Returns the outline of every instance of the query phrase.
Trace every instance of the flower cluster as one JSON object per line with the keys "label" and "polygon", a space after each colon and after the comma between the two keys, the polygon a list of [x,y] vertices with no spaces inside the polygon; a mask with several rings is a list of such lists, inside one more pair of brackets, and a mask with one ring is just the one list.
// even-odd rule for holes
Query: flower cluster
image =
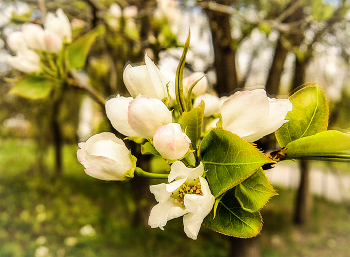
{"label": "flower cluster", "polygon": [[[183,216],[184,229],[186,234],[189,238],[196,239],[203,221],[213,208],[215,200],[205,176],[206,172],[198,151],[202,139],[201,135],[194,137],[191,131],[187,131],[182,116],[189,113],[193,108],[202,109],[203,115],[196,116],[194,123],[201,117],[205,119],[206,127],[200,130],[205,135],[213,128],[218,127],[236,134],[247,144],[275,131],[286,122],[285,117],[292,108],[290,100],[269,98],[263,89],[237,92],[230,96],[220,98],[207,92],[208,84],[202,73],[196,73],[184,79],[174,87],[163,76],[158,68],[149,57],[145,54],[145,65],[133,66],[129,64],[125,68],[123,76],[124,82],[131,96],[127,97],[118,95],[108,100],[105,106],[107,116],[114,128],[129,139],[139,142],[146,142],[155,148],[153,153],[159,153],[171,166],[170,172],[167,176],[168,182],[150,186],[150,189],[158,203],[152,208],[149,219],[149,225],[153,228],[163,229],[168,220]],[[136,159],[129,151],[123,142],[111,133],[102,133],[93,136],[84,143],[79,144],[80,148],[77,153],[78,159],[84,166],[87,174],[98,179],[123,181],[131,178],[135,175],[146,175],[148,173],[136,167]],[[189,110],[183,111],[179,105],[179,98],[186,98]],[[173,88],[178,96],[174,96],[171,92]],[[198,122],[194,127],[202,126],[202,122]],[[165,178],[163,174],[157,178]],[[153,173],[153,178],[158,176]]]}
{"label": "flower cluster", "polygon": [[14,68],[25,73],[37,72],[41,70],[40,61],[42,52],[51,53],[59,53],[61,50],[64,43],[71,43],[71,26],[67,17],[61,9],[57,9],[56,15],[48,12],[44,22],[44,28],[36,24],[30,23],[22,25],[21,31],[17,31],[10,34],[7,39],[7,43],[11,50],[15,52],[16,56],[9,56],[8,59],[9,64]]}

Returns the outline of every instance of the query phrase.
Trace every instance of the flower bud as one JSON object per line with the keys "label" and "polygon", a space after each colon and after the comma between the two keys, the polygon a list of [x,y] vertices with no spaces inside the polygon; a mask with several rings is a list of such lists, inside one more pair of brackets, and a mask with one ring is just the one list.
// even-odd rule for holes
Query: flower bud
{"label": "flower bud", "polygon": [[28,47],[35,50],[45,50],[44,37],[44,29],[40,26],[36,24],[30,24],[32,23],[28,24],[24,24],[22,27],[22,32],[25,40]]}
{"label": "flower bud", "polygon": [[161,100],[167,96],[166,82],[165,81],[157,66],[154,63],[146,54],[145,57],[145,65],[135,66],[127,65],[123,73],[123,79],[126,86],[130,94],[134,98],[140,94]]}
{"label": "flower bud", "polygon": [[62,10],[63,9],[59,9],[56,11],[56,15],[49,13],[46,15],[44,23],[45,30],[47,30],[54,33],[62,39],[60,40],[70,43],[72,40],[72,36],[71,25],[67,17]]}
{"label": "flower bud", "polygon": [[185,133],[183,133],[180,124],[176,123],[170,123],[160,127],[155,131],[153,139],[153,143],[156,150],[160,153],[163,158],[171,160],[176,160],[180,159],[185,156],[189,148],[191,141]]}
{"label": "flower bud", "polygon": [[219,98],[216,96],[208,93],[197,97],[195,100],[194,105],[195,107],[199,105],[202,100],[203,100],[205,104],[204,115],[206,117],[208,117],[212,115],[220,113],[220,109],[221,105]]}
{"label": "flower bud", "polygon": [[27,48],[27,46],[24,39],[23,33],[19,31],[18,31],[11,33],[7,38],[7,43],[11,50],[15,51],[13,52],[18,52],[20,49]]}
{"label": "flower bud", "polygon": [[172,113],[163,102],[158,99],[144,96],[140,95],[130,102],[128,109],[128,121],[131,128],[140,136],[146,138],[152,138],[156,129],[161,126],[172,122]]}
{"label": "flower bud", "polygon": [[97,134],[91,137],[85,142],[79,143],[80,148],[77,152],[78,161],[85,167],[86,174],[92,177],[103,180],[113,180],[122,181],[132,177],[134,172],[134,166],[129,151],[122,140],[118,138],[112,133],[105,132],[103,133]]}
{"label": "flower bud", "polygon": [[46,52],[51,53],[57,53],[61,51],[63,42],[62,41],[62,40],[58,35],[54,33],[49,31],[45,31],[44,37],[44,41],[45,47]]}
{"label": "flower bud", "polygon": [[196,72],[194,73],[193,73],[189,76],[184,78],[183,83],[184,93],[185,97],[188,93],[189,88],[200,78],[203,76],[204,76],[201,80],[200,79],[194,87],[193,86],[192,92],[194,95],[199,96],[205,94],[206,91],[208,86],[208,81],[207,79],[202,72]]}
{"label": "flower bud", "polygon": [[31,50],[25,48],[21,50],[20,50],[16,56],[8,56],[7,59],[8,63],[14,68],[25,73],[29,73],[33,72],[40,71],[40,56],[35,52]]}
{"label": "flower bud", "polygon": [[112,125],[117,131],[126,136],[138,136],[138,134],[134,131],[132,129],[129,124],[128,119],[128,109],[129,103],[134,99],[131,97],[124,97],[117,95],[116,97],[112,98],[107,101],[105,106],[106,112],[106,114]]}

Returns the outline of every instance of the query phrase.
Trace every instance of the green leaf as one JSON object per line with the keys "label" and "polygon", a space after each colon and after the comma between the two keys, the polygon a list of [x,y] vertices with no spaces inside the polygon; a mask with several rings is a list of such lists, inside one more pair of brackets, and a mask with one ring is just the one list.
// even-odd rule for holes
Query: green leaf
{"label": "green leaf", "polygon": [[158,151],[155,148],[150,142],[147,142],[141,145],[141,153],[145,155],[146,154],[160,155]]}
{"label": "green leaf", "polygon": [[320,88],[315,84],[311,84],[298,91],[289,98],[293,105],[293,109],[287,115],[285,119],[290,120],[275,132],[277,140],[281,147],[285,147],[289,143],[300,138],[313,135],[322,131],[327,131],[329,111],[327,102],[324,94]]}
{"label": "green leaf", "polygon": [[227,191],[221,200],[218,204],[216,211],[216,215],[214,219],[214,211],[213,209],[205,219],[203,223],[209,228],[217,232],[230,236],[244,238],[248,238],[256,236],[260,231],[262,227],[262,220],[261,216],[259,212],[254,212],[254,213],[243,210],[237,199],[236,200],[234,189]]}
{"label": "green leaf", "polygon": [[314,159],[319,159],[335,161],[335,160],[344,161],[350,161],[350,134],[337,131],[333,130],[324,131],[317,134],[299,139],[290,143],[286,147],[287,151],[286,158],[291,159],[305,158]]}
{"label": "green leaf", "polygon": [[254,212],[258,211],[263,208],[270,198],[277,194],[271,185],[262,168],[259,168],[255,173],[239,184],[235,188],[235,195],[237,199],[240,203],[243,209],[250,212]]}
{"label": "green leaf", "polygon": [[181,117],[180,122],[182,128],[190,139],[191,141],[192,149],[196,149],[198,141],[201,135],[202,130],[202,126],[204,115],[204,101],[202,101],[199,105],[191,110],[191,111],[183,113]]}
{"label": "green leaf", "polygon": [[175,83],[175,87],[176,101],[181,113],[187,111],[187,107],[183,91],[183,71],[185,66],[186,56],[189,48],[190,40],[190,31],[189,34],[185,44],[183,53],[179,62],[176,73]]}
{"label": "green leaf", "polygon": [[74,68],[78,69],[83,67],[85,63],[88,53],[92,45],[95,41],[98,36],[104,34],[105,32],[105,27],[101,25],[96,27],[70,44],[67,48],[67,57],[69,64],[70,68]]}
{"label": "green leaf", "polygon": [[215,129],[211,130],[209,134],[205,136],[201,144],[200,153],[204,167],[207,172],[206,177],[209,183],[211,191],[215,197],[217,197],[228,190],[232,188],[253,174],[258,168],[267,163],[272,161],[256,148],[238,136],[228,131],[226,131],[220,128]]}
{"label": "green leaf", "polygon": [[19,15],[13,12],[11,17],[10,22],[17,25],[21,25],[25,23],[30,22],[31,18],[32,10],[29,10],[29,11],[21,15]]}
{"label": "green leaf", "polygon": [[311,14],[313,18],[317,21],[324,21],[330,19],[333,14],[335,10],[335,7],[329,4],[325,4],[323,0],[312,0],[311,3]]}
{"label": "green leaf", "polygon": [[28,75],[23,77],[15,83],[9,93],[12,94],[16,94],[23,97],[35,100],[36,99],[41,99],[47,97],[50,93],[54,86],[57,82],[55,82],[44,77],[33,75]]}

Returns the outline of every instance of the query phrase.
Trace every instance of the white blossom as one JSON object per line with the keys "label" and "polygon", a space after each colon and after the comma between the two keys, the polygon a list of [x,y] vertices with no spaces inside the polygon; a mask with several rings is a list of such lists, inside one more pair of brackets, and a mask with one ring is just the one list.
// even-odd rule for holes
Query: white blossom
{"label": "white blossom", "polygon": [[86,174],[92,177],[103,180],[113,180],[122,181],[134,176],[133,175],[133,163],[132,163],[129,151],[122,140],[116,137],[113,133],[103,132],[104,133],[97,134],[91,137],[85,142],[78,143],[80,148],[77,152],[78,161],[85,167]]}
{"label": "white blossom", "polygon": [[265,90],[261,89],[255,89],[257,90],[245,91],[239,91],[230,96],[229,99],[224,102],[221,108],[222,125],[223,129],[227,130],[243,138],[249,142],[253,142],[275,131],[288,121],[285,118],[288,112],[292,110],[292,103],[287,99],[276,99],[267,97]]}
{"label": "white blossom", "polygon": [[167,221],[178,217],[183,216],[184,230],[187,236],[192,239],[197,239],[197,236],[204,218],[207,216],[212,209],[216,198],[211,194],[209,186],[205,178],[202,177],[204,171],[204,167],[202,163],[196,168],[187,168],[181,161],[175,161],[171,167],[171,171],[168,178],[169,184],[162,183],[162,184],[150,186],[150,190],[154,194],[158,204],[152,208],[148,223],[153,228],[159,227],[161,230],[166,225]]}

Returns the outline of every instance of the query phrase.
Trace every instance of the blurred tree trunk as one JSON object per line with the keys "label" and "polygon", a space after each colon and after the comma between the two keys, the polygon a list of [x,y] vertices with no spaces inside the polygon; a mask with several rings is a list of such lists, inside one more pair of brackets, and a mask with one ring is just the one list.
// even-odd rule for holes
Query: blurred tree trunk
{"label": "blurred tree trunk", "polygon": [[256,237],[247,239],[241,238],[230,237],[229,241],[231,246],[230,248],[229,257],[260,257],[262,256],[261,251],[260,239],[260,235],[256,236]]}
{"label": "blurred tree trunk", "polygon": [[280,36],[277,41],[273,59],[272,64],[270,68],[266,84],[266,91],[267,93],[275,96],[278,95],[279,91],[281,77],[284,69],[284,65],[286,57],[288,53],[288,49],[286,49],[283,45],[281,41],[281,36]]}
{"label": "blurred tree trunk", "polygon": [[[231,93],[238,87],[238,83],[236,65],[236,48],[233,41],[231,34],[230,14],[220,12],[208,9],[205,9],[209,20],[212,35],[212,39],[214,51],[214,67],[216,71],[217,82],[216,90],[219,96]],[[236,1],[232,0],[218,0],[216,3],[226,5],[231,5]]]}
{"label": "blurred tree trunk", "polygon": [[300,172],[300,182],[299,187],[297,192],[295,209],[294,214],[294,223],[300,225],[307,224],[310,218],[311,211],[312,197],[310,190],[310,161],[306,160],[302,160],[299,162]]}
{"label": "blurred tree trunk", "polygon": [[63,164],[62,152],[63,142],[61,128],[59,118],[59,113],[62,97],[62,92],[59,92],[59,98],[54,101],[52,109],[51,122],[51,129],[52,137],[54,148],[54,156],[55,154],[54,163],[54,171],[55,177],[63,176],[62,175],[62,162]]}

